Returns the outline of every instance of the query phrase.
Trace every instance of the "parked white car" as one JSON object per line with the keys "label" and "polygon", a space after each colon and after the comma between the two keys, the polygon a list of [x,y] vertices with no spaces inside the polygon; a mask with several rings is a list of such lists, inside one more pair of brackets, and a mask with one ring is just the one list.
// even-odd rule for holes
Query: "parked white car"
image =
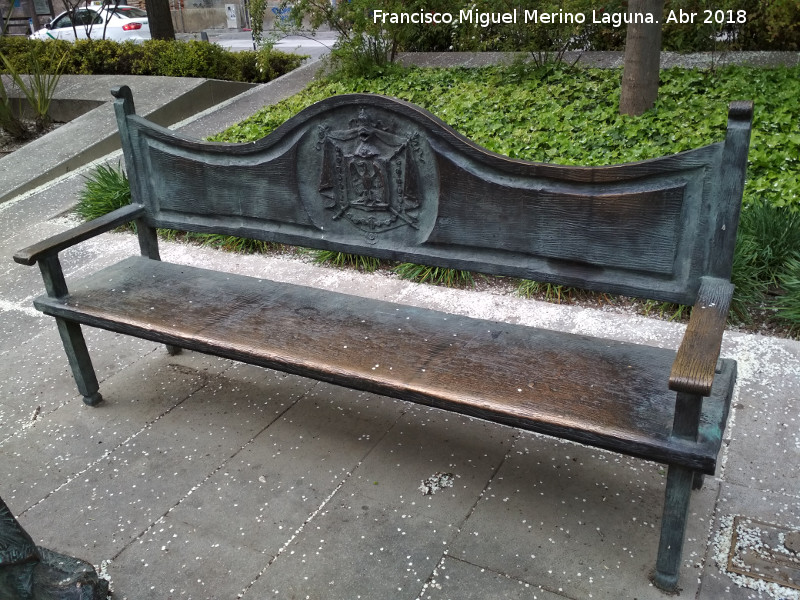
{"label": "parked white car", "polygon": [[132,6],[122,5],[115,8],[111,6],[76,9],[74,13],[66,12],[59,14],[44,28],[37,31],[30,36],[33,39],[45,40],[50,39],[60,39],[72,41],[76,39],[107,39],[120,42],[133,41],[138,43],[151,38],[146,11]]}

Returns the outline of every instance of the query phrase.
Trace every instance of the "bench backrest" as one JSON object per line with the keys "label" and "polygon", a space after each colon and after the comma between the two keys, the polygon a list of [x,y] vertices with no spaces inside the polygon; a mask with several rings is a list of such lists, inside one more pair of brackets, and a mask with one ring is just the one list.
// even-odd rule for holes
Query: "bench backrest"
{"label": "bench backrest", "polygon": [[133,201],[146,207],[149,226],[226,234],[402,261],[531,279],[626,295],[693,304],[702,276],[730,278],[749,142],[752,103],[731,103],[725,141],[655,160],[601,167],[561,166],[510,159],[481,148],[426,111],[407,102],[381,96],[360,94],[331,97],[307,108],[260,141],[241,144],[214,143],[185,139],[136,115],[130,90],[125,87],[113,91]]}

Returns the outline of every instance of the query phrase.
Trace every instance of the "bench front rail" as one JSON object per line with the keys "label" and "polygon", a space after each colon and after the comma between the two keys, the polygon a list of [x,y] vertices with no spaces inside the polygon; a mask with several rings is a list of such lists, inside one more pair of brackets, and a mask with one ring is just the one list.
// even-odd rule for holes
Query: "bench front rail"
{"label": "bench front rail", "polygon": [[[34,301],[36,308],[55,318],[79,389],[88,405],[102,400],[80,325],[88,325],[163,343],[173,352],[186,348],[461,413],[670,465],[654,582],[664,590],[676,590],[691,488],[715,470],[736,376],[736,362],[718,358],[733,287],[729,282],[753,107],[748,103],[732,103],[726,141],[670,157],[610,167],[563,167],[508,159],[483,150],[419,107],[381,96],[355,95],[330,98],[305,110],[258,143],[226,145],[183,139],[135,115],[130,89],[114,90],[133,204],[16,253],[17,263],[40,265],[47,293]],[[160,227],[219,233],[459,269],[526,278],[693,305],[689,326],[678,351],[464,317],[300,286],[161,262],[155,232]],[[67,285],[57,255],[63,250],[131,220],[136,221],[141,253]]]}

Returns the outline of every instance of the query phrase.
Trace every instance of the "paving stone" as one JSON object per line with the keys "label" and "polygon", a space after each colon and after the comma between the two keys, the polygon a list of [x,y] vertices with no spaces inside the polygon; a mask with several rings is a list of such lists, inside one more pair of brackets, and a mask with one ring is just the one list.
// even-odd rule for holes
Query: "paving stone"
{"label": "paving stone", "polygon": [[[273,421],[308,389],[308,380],[263,371],[263,379],[260,383],[236,382],[217,377],[157,421],[144,427],[139,434],[60,489],[22,515],[20,520],[35,539],[68,554],[80,555],[90,549],[93,555],[108,559],[114,556],[226,463],[252,438]],[[69,522],[64,522],[63,513],[73,515]]]}
{"label": "paving stone", "polygon": [[[457,523],[465,519],[476,503],[487,483],[502,462],[511,445],[515,430],[484,421],[425,407],[407,405],[407,413],[359,467],[347,485],[346,492],[376,500],[386,506],[414,506],[419,515],[435,519],[447,519]],[[425,480],[438,475],[452,476],[446,479],[453,484],[427,495],[420,489]]]}
{"label": "paving stone", "polygon": [[[406,412],[382,440],[363,428],[356,428],[359,442],[374,446],[320,513],[312,518],[249,593],[259,597],[304,597],[363,598],[380,597],[416,597],[445,548],[458,530],[452,524],[464,519],[474,505],[490,476],[501,462],[510,445],[511,430],[477,420],[385,399]],[[329,563],[332,557],[319,559],[322,550],[309,551],[320,531],[334,538],[330,545],[355,566],[340,565],[336,578]],[[454,488],[446,488],[431,496],[425,496],[419,489],[422,480],[441,469],[450,469],[456,474]],[[306,561],[310,566],[302,581],[293,581],[285,575],[303,567]],[[407,532],[415,537],[410,547],[403,539]],[[388,560],[394,560],[395,567],[387,571]]]}
{"label": "paving stone", "polygon": [[160,523],[128,547],[125,552],[111,563],[107,570],[110,577],[114,600],[162,600],[166,598],[219,599],[234,599],[258,574],[267,563],[270,557],[239,544],[232,543],[201,525],[197,526],[171,520],[168,524]]}
{"label": "paving stone", "polygon": [[373,599],[377,598],[416,599],[441,556],[442,551],[454,532],[448,525],[398,510],[365,504],[357,497],[337,499],[315,519],[308,523],[302,533],[254,583],[245,595],[244,599],[289,598]]}
{"label": "paving stone", "polygon": [[[641,600],[663,598],[663,594],[649,582],[648,575],[655,565],[664,492],[665,472],[662,466],[532,434],[523,434],[462,529],[449,552],[452,556],[572,598],[608,598],[635,597]],[[685,594],[692,598],[697,588],[697,576],[705,551],[705,541],[713,509],[717,485],[710,479],[701,492],[695,492],[691,503],[681,582]]]}
{"label": "paving stone", "polygon": [[565,596],[558,595],[528,583],[516,580],[502,574],[449,557],[446,557],[437,568],[435,575],[421,595],[420,600],[486,600],[490,598],[494,600],[563,600]]}
{"label": "paving stone", "polygon": [[755,487],[761,490],[796,495],[800,489],[800,344],[790,340],[773,340],[768,344],[758,336],[731,336],[730,349],[739,359],[739,372],[737,392],[733,403],[734,407],[726,436],[729,441],[725,448],[724,457],[725,479],[730,483]]}
{"label": "paving stone", "polygon": [[[267,429],[261,433],[207,481],[171,512],[168,518],[203,527],[229,541],[275,555],[291,536],[302,526],[372,450],[377,442],[397,421],[402,409],[396,402],[369,394],[355,392],[327,384],[318,384]],[[209,518],[230,512],[226,519]]]}
{"label": "paving stone", "polygon": [[727,563],[730,550],[734,516],[741,516],[795,530],[800,530],[800,498],[797,494],[791,495],[769,492],[733,484],[723,483],[720,490],[716,518],[711,532],[708,555],[702,575],[701,597],[710,599],[723,598],[734,600],[759,600],[771,598],[775,600],[795,600],[800,597],[800,590],[771,585],[759,578],[747,578],[727,572]]}
{"label": "paving stone", "polygon": [[[45,414],[68,402],[83,403],[74,381],[63,346],[54,323],[43,330],[32,339],[19,344],[17,351],[5,355],[6,376],[0,379],[0,442],[21,427],[30,424],[33,413]],[[87,342],[100,386],[101,393],[105,392],[104,382],[114,374],[157,349],[158,344],[91,328],[84,328],[84,336]]]}
{"label": "paving stone", "polygon": [[[147,569],[140,564],[141,544],[136,541],[125,548],[110,568],[117,592],[131,598],[146,597],[135,591],[137,581],[170,581],[170,573],[183,572],[184,567],[172,551],[174,532],[184,530],[201,531],[200,542],[232,549],[216,557],[238,556],[241,551],[248,557],[258,557],[257,568],[246,575],[237,574],[238,592],[257,575],[303,525],[370,449],[385,431],[395,423],[400,413],[397,403],[367,394],[361,394],[333,386],[318,383],[278,420],[260,434],[206,481],[199,485],[152,528],[143,538],[160,560],[151,561]],[[205,595],[204,587],[197,585],[193,576],[171,583],[179,586],[180,593]],[[182,547],[194,548],[195,537],[179,535],[175,538]],[[113,573],[125,571],[123,579],[115,577]],[[233,593],[219,592],[222,597],[233,597]],[[186,555],[192,557],[195,552],[186,550]]]}
{"label": "paving stone", "polygon": [[41,416],[11,436],[0,447],[5,458],[0,464],[0,480],[7,482],[3,489],[3,497],[16,513],[21,512],[114,451],[117,447],[165,414],[208,382],[209,377],[204,371],[173,364],[162,355],[153,352],[105,383],[106,401],[95,407],[89,407],[79,400],[74,399]]}
{"label": "paving stone", "polygon": [[13,306],[0,310],[0,331],[4,331],[4,336],[0,340],[0,360],[12,360],[11,354],[16,353],[25,340],[31,340],[47,329],[55,329],[55,325],[52,319],[35,310],[32,306],[28,308]]}

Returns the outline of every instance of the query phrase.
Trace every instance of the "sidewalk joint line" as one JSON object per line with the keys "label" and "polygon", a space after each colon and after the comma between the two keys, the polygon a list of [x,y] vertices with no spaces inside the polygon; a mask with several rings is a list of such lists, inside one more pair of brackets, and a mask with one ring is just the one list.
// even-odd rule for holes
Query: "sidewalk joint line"
{"label": "sidewalk joint line", "polygon": [[253,580],[237,595],[237,599],[242,598],[248,591],[269,568],[285,551],[303,531],[307,525],[311,523],[317,515],[321,513],[327,505],[334,497],[350,478],[363,462],[363,459],[358,461],[354,468],[346,473],[334,489],[294,532],[283,545],[279,548],[277,552],[259,572]]}
{"label": "sidewalk joint line", "polygon": [[[234,458],[251,444],[265,431],[284,416],[287,412],[305,397],[312,390],[316,387],[316,383],[288,403],[286,407],[281,411],[260,430],[256,433],[246,442],[225,459],[198,483],[197,483],[174,504],[168,509],[163,514],[148,525],[140,534],[133,538],[118,551],[111,560],[115,561],[135,542],[143,538],[150,531],[158,525],[164,522],[164,519],[174,510],[178,507],[191,495],[205,484],[210,479],[230,462]],[[217,378],[235,365],[232,365],[219,374]],[[209,378],[209,381],[214,378]]]}
{"label": "sidewalk joint line", "polygon": [[339,491],[372,453],[375,449],[388,435],[397,425],[397,424],[408,411],[402,410],[394,421],[367,451],[351,470],[347,471],[334,489],[308,517],[304,521],[284,543],[277,552],[259,572],[256,576],[237,596],[237,600],[242,598],[299,536],[308,524],[309,524],[320,514]]}
{"label": "sidewalk joint line", "polygon": [[[75,397],[63,401],[50,410],[44,413],[41,410],[41,406],[37,406],[34,411],[32,418],[15,424],[16,428],[11,434],[0,440],[0,448],[5,444],[11,440],[22,435],[39,423],[44,416],[50,416],[58,410],[70,404],[75,401]],[[101,379],[98,383],[101,384],[129,367],[136,364],[157,350],[157,348],[153,348],[129,364]],[[44,331],[37,334],[30,340],[33,340],[45,333]],[[49,493],[43,500],[63,486],[64,484]],[[40,502],[38,502],[21,513],[22,514]],[[118,446],[108,451],[113,452]],[[1,358],[6,353],[0,353]],[[162,418],[160,414],[156,419]],[[89,467],[96,463],[93,462]],[[125,443],[129,440],[127,440],[121,443]]]}
{"label": "sidewalk joint line", "polygon": [[[518,440],[522,432],[518,432],[512,435],[508,451],[499,462],[488,479],[486,484],[476,498],[468,513],[456,527],[455,533],[451,539],[451,545],[461,533],[465,525],[476,509],[481,500],[490,488],[501,468],[509,458],[517,440]],[[438,575],[438,571],[444,563],[447,557],[456,558],[449,554],[450,545],[446,545],[442,552],[442,556],[425,582],[415,600],[423,600],[423,597],[428,588],[435,583],[435,579]]]}
{"label": "sidewalk joint line", "polygon": [[[70,476],[62,483],[39,500],[25,509],[17,515],[19,517],[25,514],[71,483],[100,463],[106,459],[120,448],[126,445],[147,430],[152,428],[154,424],[180,406],[190,398],[198,391],[208,385],[208,380],[205,377],[201,386],[195,389],[183,399],[178,402],[160,414],[140,429],[130,435],[112,448],[106,451],[98,458],[90,463],[84,468],[76,472]],[[59,407],[66,405],[68,403],[64,401]],[[31,426],[36,423],[32,421]]]}

